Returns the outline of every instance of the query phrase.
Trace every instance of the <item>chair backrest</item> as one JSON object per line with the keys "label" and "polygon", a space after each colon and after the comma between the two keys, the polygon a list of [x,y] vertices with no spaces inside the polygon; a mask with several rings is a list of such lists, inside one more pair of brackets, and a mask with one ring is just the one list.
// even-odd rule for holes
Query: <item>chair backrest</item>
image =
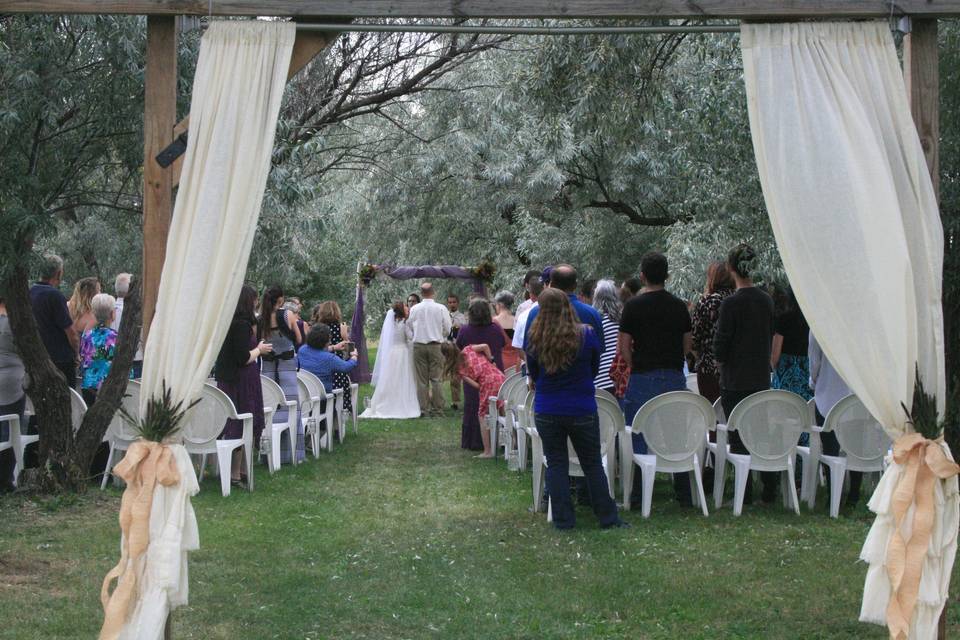
{"label": "chair backrest", "polygon": [[726,416],[723,407],[721,398],[718,397],[713,403],[713,407],[715,415],[716,422],[722,424],[726,424]]}
{"label": "chair backrest", "polygon": [[522,427],[530,427],[534,426],[533,419],[534,419],[533,408],[535,396],[535,391],[527,389],[523,400],[521,403],[516,409],[518,418],[518,421]]}
{"label": "chair backrest", "polygon": [[232,401],[224,392],[212,385],[205,383],[202,389],[200,400],[188,413],[184,420],[182,433],[185,445],[194,444],[198,445],[212,442],[222,433],[227,419],[235,417],[237,413]]}
{"label": "chair backrest", "polygon": [[515,365],[508,368],[504,371],[505,376],[511,376],[515,374],[519,373],[519,366]]}
{"label": "chair backrest", "polygon": [[82,423],[85,414],[88,408],[83,398],[80,393],[71,387],[69,388],[71,400],[71,420],[74,433],[78,431]]}
{"label": "chair backrest", "polygon": [[686,386],[688,390],[696,394],[699,394],[699,389],[698,382],[696,374],[687,374],[686,377]]}
{"label": "chair backrest", "polygon": [[[108,427],[107,435],[113,439],[128,442],[135,442],[139,437],[139,435],[133,426],[129,424],[124,416],[123,416],[118,409],[115,413]],[[121,405],[130,416],[137,417],[139,414],[139,408],[141,385],[140,381],[130,380],[128,382],[124,397],[121,400]]]}
{"label": "chair backrest", "polygon": [[307,384],[302,378],[298,377],[297,384],[298,382],[298,400],[300,406],[304,412],[308,412],[312,410],[313,406],[313,402],[310,391]]}
{"label": "chair backrest", "polygon": [[849,395],[838,402],[829,412],[824,424],[824,431],[834,431],[841,448],[849,458],[855,458],[865,462],[876,461],[884,457],[892,442],[880,424],[868,411],[861,401],[854,395]]}
{"label": "chair backrest", "polygon": [[632,423],[633,433],[641,432],[650,450],[658,456],[670,461],[679,462],[687,459],[703,447],[707,430],[713,428],[715,415],[713,407],[706,398],[688,391],[675,391],[659,395],[646,402],[637,412]]}
{"label": "chair backrest", "polygon": [[598,400],[598,403],[600,398],[604,398],[612,402],[619,407],[619,403],[617,399],[613,394],[608,391],[601,389],[595,389],[595,396]]}
{"label": "chair backrest", "polygon": [[526,378],[518,374],[514,374],[505,380],[498,394],[498,398],[504,402],[505,410],[509,412],[518,406],[523,403],[527,391]]}
{"label": "chair backrest", "polygon": [[308,371],[300,370],[297,374],[298,379],[305,383],[309,391],[310,395],[324,398],[328,395],[332,395],[327,392],[321,380],[314,374]]}
{"label": "chair backrest", "polygon": [[261,382],[264,408],[271,408],[275,410],[280,406],[286,407],[286,398],[284,393],[280,386],[272,379],[266,376],[261,376]]}
{"label": "chair backrest", "polygon": [[[613,452],[616,435],[624,430],[624,415],[616,401],[612,401],[607,397],[596,394],[596,400],[598,409],[601,456]],[[568,439],[568,450],[570,457],[575,457],[576,453]]]}
{"label": "chair backrest", "polygon": [[728,424],[729,429],[738,431],[745,446],[752,456],[756,456],[763,459],[774,460],[782,458],[794,450],[808,419],[808,408],[805,400],[796,394],[781,390],[766,390],[748,396],[736,406],[729,417]]}
{"label": "chair backrest", "polygon": [[811,427],[816,425],[816,414],[817,410],[814,397],[807,401],[808,413],[808,424],[807,426]]}

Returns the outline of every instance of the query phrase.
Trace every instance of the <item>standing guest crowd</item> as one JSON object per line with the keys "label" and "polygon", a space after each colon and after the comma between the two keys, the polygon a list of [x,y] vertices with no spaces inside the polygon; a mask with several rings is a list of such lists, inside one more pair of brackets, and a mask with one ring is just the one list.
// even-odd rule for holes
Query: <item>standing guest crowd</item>
{"label": "standing guest crowd", "polygon": [[[534,395],[535,422],[547,461],[547,487],[557,528],[573,528],[575,521],[568,471],[568,440],[575,450],[585,478],[576,484],[578,498],[590,504],[603,527],[623,525],[608,491],[601,455],[596,391],[617,397],[628,425],[642,405],[660,394],[687,389],[687,374],[695,371],[698,391],[711,402],[719,401],[727,415],[748,395],[771,388],[788,390],[816,403],[818,424],[850,390],[824,357],[789,286],[769,292],[754,283],[757,255],[749,245],[739,245],[723,260],[708,265],[702,296],[691,306],[670,292],[667,256],[652,251],[642,257],[638,275],[619,282],[607,278],[581,280],[574,266],[561,263],[525,273],[520,301],[508,290],[497,292],[492,301],[475,295],[463,302],[452,292],[439,304],[433,284],[424,281],[405,303],[396,302],[385,326],[395,338],[381,349],[395,351],[394,366],[385,379],[401,381],[408,370],[413,416],[443,417],[445,408],[443,382],[449,382],[451,407],[456,412],[462,401],[461,447],[492,458],[487,398],[496,395],[508,372],[523,370]],[[217,386],[232,399],[239,413],[253,413],[255,447],[264,428],[262,375],[274,380],[289,400],[298,399],[298,370],[315,373],[328,393],[342,389],[345,411],[351,411],[350,374],[357,365],[357,353],[338,303],[329,299],[314,306],[308,320],[303,317],[303,303],[274,284],[260,293],[244,284],[213,371]],[[113,295],[102,292],[98,278],[77,279],[68,300],[60,290],[64,275],[62,259],[48,255],[29,294],[39,334],[55,367],[88,404],[93,404],[115,358],[120,324],[132,276],[123,272],[116,277]],[[25,375],[0,297],[0,412],[24,415]],[[292,448],[282,448],[282,461],[302,460],[306,452],[301,420]],[[684,505],[692,502],[688,475],[674,474],[675,497]],[[777,496],[778,474],[762,473],[762,498],[767,503]],[[0,455],[0,487],[12,484],[12,462]],[[242,423],[230,420],[224,425],[223,438],[239,437]],[[852,473],[848,504],[859,498],[860,476]],[[637,455],[648,452],[642,434],[633,434],[632,448]],[[389,417],[390,407],[373,402],[371,417]],[[730,432],[731,452],[747,452],[737,433]],[[231,476],[234,482],[244,482],[238,451]],[[824,453],[839,453],[839,445],[825,433]],[[143,354],[139,346],[130,377],[139,376]],[[273,419],[285,422],[287,408],[281,404]],[[377,391],[388,405],[392,388]],[[751,502],[753,487],[748,482],[745,501]]]}

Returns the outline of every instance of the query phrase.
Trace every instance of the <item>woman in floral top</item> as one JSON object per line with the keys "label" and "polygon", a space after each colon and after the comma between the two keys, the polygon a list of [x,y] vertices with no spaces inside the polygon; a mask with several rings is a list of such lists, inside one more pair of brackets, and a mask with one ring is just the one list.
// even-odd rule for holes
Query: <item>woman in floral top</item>
{"label": "woman in floral top", "polygon": [[97,393],[108,374],[116,351],[117,332],[109,327],[114,319],[115,298],[107,294],[98,294],[93,298],[91,305],[96,324],[82,335],[80,350],[81,378],[82,376],[81,391],[84,399],[89,407],[96,399]]}
{"label": "woman in floral top", "polygon": [[725,263],[720,261],[711,263],[707,270],[706,285],[703,296],[696,305],[692,316],[693,349],[696,356],[696,371],[699,393],[713,403],[720,396],[719,379],[719,369],[713,354],[713,342],[717,324],[721,302],[734,292],[734,283]]}

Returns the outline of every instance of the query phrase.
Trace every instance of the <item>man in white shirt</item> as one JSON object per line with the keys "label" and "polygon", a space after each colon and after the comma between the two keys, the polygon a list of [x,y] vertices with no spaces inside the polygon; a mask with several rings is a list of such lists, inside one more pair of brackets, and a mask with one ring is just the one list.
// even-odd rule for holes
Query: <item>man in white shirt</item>
{"label": "man in white shirt", "polygon": [[529,284],[530,300],[531,304],[527,309],[522,312],[517,314],[514,325],[514,335],[512,341],[512,346],[520,350],[520,357],[524,359],[523,345],[527,322],[532,309],[538,307],[537,299],[544,287],[543,283],[539,281],[534,281]]}
{"label": "man in white shirt", "polygon": [[443,408],[442,384],[444,360],[441,350],[441,344],[448,336],[452,327],[450,312],[446,307],[435,302],[435,292],[431,283],[425,281],[420,288],[422,302],[411,308],[407,322],[412,327],[414,347],[413,353],[416,378],[418,400],[423,414],[434,417],[443,417]]}

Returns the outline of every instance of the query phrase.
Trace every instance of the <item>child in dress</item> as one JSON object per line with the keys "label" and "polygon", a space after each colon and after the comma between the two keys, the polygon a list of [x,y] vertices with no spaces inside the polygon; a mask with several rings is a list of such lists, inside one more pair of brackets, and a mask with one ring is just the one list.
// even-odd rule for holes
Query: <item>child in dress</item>
{"label": "child in dress", "polygon": [[[490,458],[494,455],[491,449],[489,427],[487,420],[489,409],[488,398],[497,396],[505,378],[504,374],[495,366],[490,348],[487,344],[468,345],[461,351],[454,343],[446,342],[441,347],[446,361],[445,372],[447,376],[459,375],[464,382],[478,389],[480,399],[478,412],[484,449],[483,453],[475,457],[482,458]],[[497,401],[498,414],[502,415],[503,405],[502,399]]]}

